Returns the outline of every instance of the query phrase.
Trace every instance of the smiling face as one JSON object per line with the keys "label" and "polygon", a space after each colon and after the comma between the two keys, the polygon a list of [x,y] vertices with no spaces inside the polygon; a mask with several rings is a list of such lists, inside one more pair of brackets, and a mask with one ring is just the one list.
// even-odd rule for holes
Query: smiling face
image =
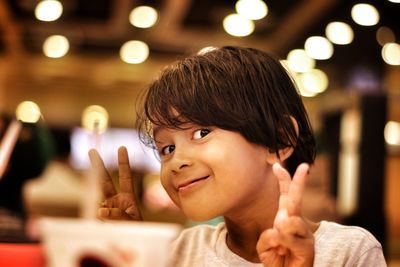
{"label": "smiling face", "polygon": [[154,136],[161,160],[161,181],[167,192],[175,203],[182,209],[186,216],[193,220],[207,220],[220,215],[228,216],[247,210],[256,203],[261,201],[265,202],[265,194],[269,194],[266,190],[272,192],[270,184],[271,165],[266,161],[271,155],[265,147],[248,142],[241,134],[234,132],[212,127],[203,127],[192,124],[184,124],[182,129],[156,128]]}

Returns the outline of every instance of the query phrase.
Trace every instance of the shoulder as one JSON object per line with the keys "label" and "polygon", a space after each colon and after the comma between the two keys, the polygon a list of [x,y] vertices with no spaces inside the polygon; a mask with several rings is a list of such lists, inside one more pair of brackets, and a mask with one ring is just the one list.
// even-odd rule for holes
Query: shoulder
{"label": "shoulder", "polygon": [[381,245],[371,233],[365,229],[361,227],[355,226],[349,226],[336,223],[335,222],[321,221],[320,225],[315,233],[315,237],[317,244],[319,241],[326,242],[330,242],[328,241],[336,242],[357,243],[361,242],[368,246],[376,246],[380,247]]}
{"label": "shoulder", "polygon": [[[380,262],[384,262],[383,254],[381,245],[370,232],[363,228],[355,226],[347,226],[332,222],[322,221],[318,229],[315,233],[315,260],[330,261],[342,264],[351,263],[351,266],[363,266],[361,265],[356,265],[367,259],[374,258]],[[376,266],[386,266],[384,265],[374,265]],[[327,266],[323,264],[320,266]],[[369,266],[374,266],[372,265],[366,265]]]}

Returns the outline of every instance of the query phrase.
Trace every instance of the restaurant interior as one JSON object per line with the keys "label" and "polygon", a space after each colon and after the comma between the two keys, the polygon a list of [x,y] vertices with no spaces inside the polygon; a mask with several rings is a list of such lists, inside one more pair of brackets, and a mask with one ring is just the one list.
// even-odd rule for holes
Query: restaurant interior
{"label": "restaurant interior", "polygon": [[[328,220],[365,227],[381,242],[389,266],[400,266],[400,211],[396,207],[400,201],[400,124],[400,53],[399,0],[364,1],[328,0],[272,1],[260,0],[24,0],[0,0],[0,113],[4,119],[0,123],[0,165],[0,242],[25,242],[27,237],[19,232],[23,226],[24,231],[40,217],[78,218],[82,215],[82,207],[90,165],[87,153],[90,148],[97,147],[114,179],[118,178],[117,150],[122,144],[128,148],[137,193],[145,221],[168,222],[188,227],[200,223],[187,220],[171,201],[161,186],[158,174],[159,162],[153,150],[140,143],[135,126],[137,101],[147,86],[165,66],[190,54],[201,53],[226,45],[251,47],[270,52],[278,57],[296,82],[310,117],[317,141],[317,158],[310,172],[303,200],[303,213],[312,220]],[[24,217],[22,227],[18,220],[3,216],[2,203],[11,198],[20,198]],[[5,144],[6,127],[19,120],[24,122],[16,130],[14,144]],[[13,197],[10,188],[5,178],[19,181]],[[222,219],[216,218],[203,223],[214,224]],[[13,167],[7,165],[14,165],[14,177],[7,177]]]}

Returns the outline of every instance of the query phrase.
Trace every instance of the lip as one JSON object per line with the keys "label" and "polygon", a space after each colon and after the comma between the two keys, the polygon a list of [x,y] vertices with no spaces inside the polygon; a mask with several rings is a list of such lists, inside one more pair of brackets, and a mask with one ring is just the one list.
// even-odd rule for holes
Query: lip
{"label": "lip", "polygon": [[183,183],[178,184],[177,189],[180,192],[188,191],[188,190],[193,188],[198,185],[199,185],[203,182],[209,178],[209,176],[205,176],[203,177],[194,179],[187,181],[181,182]]}

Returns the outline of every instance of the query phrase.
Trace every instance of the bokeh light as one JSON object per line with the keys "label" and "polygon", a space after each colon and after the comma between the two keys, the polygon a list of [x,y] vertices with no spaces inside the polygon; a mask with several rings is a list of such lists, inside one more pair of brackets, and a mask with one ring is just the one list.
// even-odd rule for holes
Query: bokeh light
{"label": "bokeh light", "polygon": [[250,20],[259,20],[267,16],[268,12],[268,8],[266,4],[261,0],[238,0],[235,6],[236,10],[237,13],[246,18]]}
{"label": "bokeh light", "polygon": [[120,58],[125,62],[131,64],[138,64],[143,62],[148,58],[149,54],[149,48],[147,44],[141,41],[136,40],[132,40],[127,42],[123,44],[120,50]]}
{"label": "bokeh light", "polygon": [[303,49],[294,49],[289,52],[287,56],[287,65],[289,66],[290,70],[297,72],[305,72],[310,70],[314,68],[316,63],[314,59],[308,56],[305,50]]}
{"label": "bokeh light", "polygon": [[331,42],[326,38],[321,36],[310,36],[305,42],[305,50],[308,56],[315,59],[320,60],[325,60],[330,58],[333,54],[333,46]]}
{"label": "bokeh light", "polygon": [[254,31],[255,27],[253,21],[246,18],[238,14],[231,14],[227,16],[226,16],[223,21],[223,27],[225,31],[229,34],[233,36],[240,37],[248,36],[249,35]]}
{"label": "bokeh light", "polygon": [[129,20],[132,25],[139,28],[149,28],[153,26],[157,22],[158,16],[157,9],[156,11],[153,7],[147,6],[138,6],[132,10],[129,16]]}
{"label": "bokeh light", "polygon": [[373,6],[369,4],[361,3],[354,5],[351,10],[351,16],[354,21],[355,22],[360,25],[365,26],[371,26],[376,25],[379,21],[380,18],[378,10]]}
{"label": "bokeh light", "polygon": [[82,114],[82,127],[89,131],[98,133],[102,133],[107,129],[108,125],[108,118],[109,118],[107,110],[103,107],[98,105],[91,105],[84,109],[83,113]]}
{"label": "bokeh light", "polygon": [[382,57],[385,62],[390,65],[400,65],[400,45],[397,43],[387,43],[383,46],[382,51]]}
{"label": "bokeh light", "polygon": [[16,111],[16,115],[17,119],[23,122],[28,123],[35,123],[39,120],[41,116],[41,112],[39,107],[35,102],[31,101],[23,101],[17,106]]}
{"label": "bokeh light", "polygon": [[385,126],[384,130],[384,134],[385,142],[390,145],[400,145],[400,123],[398,122],[393,121],[389,121]]}
{"label": "bokeh light", "polygon": [[383,46],[387,43],[391,43],[395,42],[396,39],[393,30],[388,27],[382,26],[380,27],[379,27],[376,33],[376,38],[378,43],[382,46]]}
{"label": "bokeh light", "polygon": [[39,2],[36,6],[35,11],[35,16],[38,20],[45,21],[53,21],[57,20],[62,14],[63,12],[63,8],[62,3],[56,0],[44,0]]}
{"label": "bokeh light", "polygon": [[336,21],[328,24],[325,31],[326,36],[332,43],[342,45],[350,44],[353,41],[354,35],[352,28],[347,24],[343,22],[341,22]]}
{"label": "bokeh light", "polygon": [[69,49],[69,42],[67,38],[61,35],[54,35],[49,37],[44,41],[43,48],[43,52],[47,57],[54,58],[58,58],[62,57],[68,53]]}

